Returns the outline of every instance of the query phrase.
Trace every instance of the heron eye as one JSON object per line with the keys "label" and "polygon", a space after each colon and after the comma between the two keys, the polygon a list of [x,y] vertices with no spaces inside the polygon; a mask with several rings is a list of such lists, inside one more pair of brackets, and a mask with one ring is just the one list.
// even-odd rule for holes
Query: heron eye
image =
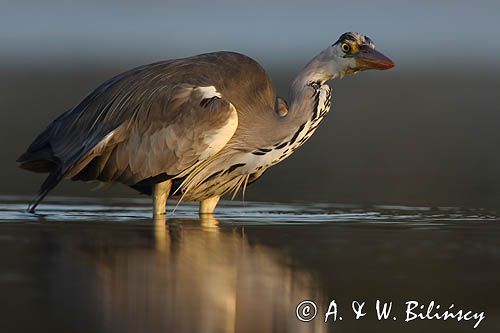
{"label": "heron eye", "polygon": [[351,48],[349,44],[345,43],[342,43],[341,46],[342,51],[345,51],[343,52],[347,53],[349,52]]}

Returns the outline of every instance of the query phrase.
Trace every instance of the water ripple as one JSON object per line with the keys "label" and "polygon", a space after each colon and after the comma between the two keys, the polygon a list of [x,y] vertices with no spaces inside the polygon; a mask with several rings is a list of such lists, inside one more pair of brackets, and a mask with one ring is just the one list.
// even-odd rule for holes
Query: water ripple
{"label": "water ripple", "polygon": [[[465,209],[450,207],[440,207],[436,208],[426,207],[391,206],[386,205],[372,206],[314,203],[294,203],[290,204],[254,202],[222,201],[217,210],[216,217],[220,223],[277,225],[288,224],[366,223],[389,224],[399,224],[426,227],[471,222],[479,223],[484,222],[491,222],[499,220],[498,212],[482,209]],[[150,220],[151,208],[149,198],[100,198],[54,197],[50,198],[40,207],[36,214],[25,213],[26,205],[30,198],[16,196],[0,196],[0,222],[41,222],[45,221],[96,222],[138,222]],[[176,209],[174,215],[170,212],[169,216],[177,220],[198,218],[198,205],[191,203],[184,203]],[[172,203],[170,210],[176,205]]]}

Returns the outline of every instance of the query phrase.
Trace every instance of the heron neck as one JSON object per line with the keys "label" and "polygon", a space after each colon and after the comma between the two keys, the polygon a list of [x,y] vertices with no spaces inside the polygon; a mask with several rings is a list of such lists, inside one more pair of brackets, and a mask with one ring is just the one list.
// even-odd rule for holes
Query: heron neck
{"label": "heron neck", "polygon": [[319,83],[320,85],[332,79],[341,72],[341,71],[336,62],[332,60],[332,56],[329,49],[326,49],[313,58],[301,71],[294,80],[292,84],[292,88],[300,88],[300,87],[313,82]]}
{"label": "heron neck", "polygon": [[311,113],[316,111],[314,108],[318,106],[315,102],[315,97],[314,90],[326,82],[338,76],[342,75],[342,72],[335,62],[333,61],[328,49],[326,49],[311,60],[302,70],[293,81],[291,88],[291,101],[289,113],[290,119],[298,119],[302,120],[310,117]]}

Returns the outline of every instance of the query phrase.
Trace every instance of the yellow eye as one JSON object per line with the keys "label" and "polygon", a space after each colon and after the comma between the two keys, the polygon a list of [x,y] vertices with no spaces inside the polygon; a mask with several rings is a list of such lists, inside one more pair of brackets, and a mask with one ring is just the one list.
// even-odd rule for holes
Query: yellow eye
{"label": "yellow eye", "polygon": [[346,43],[342,43],[341,46],[342,51],[346,53],[348,53],[351,49],[350,45]]}

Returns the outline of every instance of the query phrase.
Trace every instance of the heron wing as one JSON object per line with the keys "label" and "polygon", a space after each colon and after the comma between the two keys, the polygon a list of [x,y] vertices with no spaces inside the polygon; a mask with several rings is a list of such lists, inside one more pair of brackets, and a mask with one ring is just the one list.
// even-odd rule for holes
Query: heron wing
{"label": "heron wing", "polygon": [[[215,52],[182,59],[163,61],[135,68],[106,81],[89,95],[77,106],[58,117],[38,136],[18,160],[20,167],[37,172],[50,172],[49,176],[43,184],[37,197],[37,202],[51,190],[63,177],[77,179],[118,180],[130,184],[144,177],[155,177],[155,172],[173,173],[215,152],[225,137],[231,137],[230,130],[235,121],[231,111],[236,108],[239,134],[247,140],[262,140],[253,133],[251,124],[257,119],[265,124],[271,124],[276,115],[274,108],[275,96],[273,84],[263,68],[251,58],[234,52]],[[204,90],[195,92],[196,88],[211,87],[215,87],[223,95],[209,104],[196,106],[195,101]],[[166,133],[172,140],[164,141],[159,139]],[[154,157],[158,151],[164,151],[160,159]],[[182,116],[183,112],[193,115],[194,119]],[[219,144],[205,147],[210,140]],[[225,117],[227,126],[219,127]],[[178,104],[176,108],[170,105],[175,99]],[[189,133],[190,124],[195,127]],[[261,146],[258,142],[251,146]]]}
{"label": "heron wing", "polygon": [[[113,87],[108,88],[104,103],[99,96],[90,96],[77,107],[79,112],[75,113],[74,109],[64,114],[54,121],[45,132],[39,136],[25,154],[29,161],[29,150],[39,145],[38,153],[44,149],[43,142],[49,147],[49,155],[58,162],[58,167],[51,170],[49,176],[43,184],[31,208],[31,211],[61,179],[115,181],[119,181],[128,185],[134,185],[140,182],[150,182],[155,183],[174,176],[215,154],[222,149],[234,134],[239,123],[236,108],[218,92],[214,86],[199,86],[181,83],[174,85],[169,84],[147,89],[137,90],[131,89],[132,93],[125,94]],[[120,96],[113,96],[115,90]]]}
{"label": "heron wing", "polygon": [[[148,180],[155,182],[178,175],[199,162],[211,157],[223,148],[233,135],[236,130],[238,122],[237,112],[232,104],[221,96],[213,86],[200,87],[188,84],[180,84],[175,86],[157,90],[156,94],[142,111],[143,114],[135,114],[127,121],[109,133],[97,145],[69,170],[65,177],[84,180],[119,181],[129,185]],[[133,108],[138,106],[129,105],[124,107]]]}

